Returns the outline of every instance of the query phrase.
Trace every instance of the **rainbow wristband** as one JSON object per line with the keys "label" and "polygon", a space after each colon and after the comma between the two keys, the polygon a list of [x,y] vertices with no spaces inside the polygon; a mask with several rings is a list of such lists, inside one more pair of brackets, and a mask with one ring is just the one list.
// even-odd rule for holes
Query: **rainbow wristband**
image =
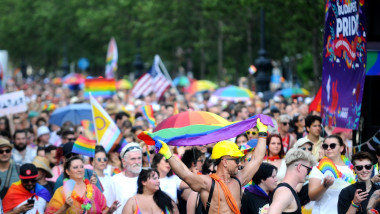
{"label": "rainbow wristband", "polygon": [[352,200],[351,205],[355,208],[359,208],[359,205],[355,204]]}

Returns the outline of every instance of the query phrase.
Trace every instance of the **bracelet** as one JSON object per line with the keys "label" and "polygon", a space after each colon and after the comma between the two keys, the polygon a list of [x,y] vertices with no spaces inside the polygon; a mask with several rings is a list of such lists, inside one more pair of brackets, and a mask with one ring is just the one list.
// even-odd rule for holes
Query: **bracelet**
{"label": "bracelet", "polygon": [[259,135],[257,136],[262,137],[267,137],[268,133],[267,135],[267,132],[259,132]]}
{"label": "bracelet", "polygon": [[370,209],[371,212],[376,214],[380,214],[379,213],[378,211],[374,209]]}
{"label": "bracelet", "polygon": [[355,208],[359,208],[359,205],[355,204],[352,200],[351,205]]}

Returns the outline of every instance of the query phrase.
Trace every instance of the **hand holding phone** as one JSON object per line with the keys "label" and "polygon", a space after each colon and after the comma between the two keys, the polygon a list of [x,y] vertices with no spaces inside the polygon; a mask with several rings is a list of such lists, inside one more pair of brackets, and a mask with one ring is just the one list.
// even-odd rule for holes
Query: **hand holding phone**
{"label": "hand holding phone", "polygon": [[366,190],[366,186],[365,182],[358,182],[356,183],[357,187],[356,189],[359,189],[363,192],[367,191]]}

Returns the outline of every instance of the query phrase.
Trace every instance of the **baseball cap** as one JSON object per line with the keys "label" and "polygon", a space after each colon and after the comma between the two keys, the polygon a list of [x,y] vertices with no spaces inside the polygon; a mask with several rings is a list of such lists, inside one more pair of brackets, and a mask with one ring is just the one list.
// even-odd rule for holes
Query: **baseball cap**
{"label": "baseball cap", "polygon": [[39,136],[46,134],[50,134],[50,131],[47,126],[40,126],[37,130],[37,137],[41,137]]}
{"label": "baseball cap", "polygon": [[67,159],[68,155],[73,154],[72,150],[74,143],[75,142],[68,142],[64,144],[62,148],[63,154]]}
{"label": "baseball cap", "polygon": [[293,148],[297,148],[295,149],[299,148],[305,144],[308,143],[311,145],[313,145],[313,144],[309,139],[305,138],[300,138],[300,140],[299,138],[295,144],[294,144]]}
{"label": "baseball cap", "polygon": [[120,155],[121,159],[123,159],[126,153],[132,151],[141,151],[142,153],[142,149],[138,143],[129,143],[121,150]]}
{"label": "baseball cap", "polygon": [[37,167],[30,163],[25,163],[27,164],[23,164],[20,168],[20,176],[19,174],[20,179],[30,179],[37,178],[38,174],[38,172]]}

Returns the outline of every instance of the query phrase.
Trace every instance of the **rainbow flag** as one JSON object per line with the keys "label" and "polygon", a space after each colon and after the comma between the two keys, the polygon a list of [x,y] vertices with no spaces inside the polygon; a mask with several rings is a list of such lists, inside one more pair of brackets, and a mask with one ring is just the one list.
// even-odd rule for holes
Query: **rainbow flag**
{"label": "rainbow flag", "polygon": [[72,149],[72,152],[75,153],[84,155],[90,157],[94,157],[95,152],[96,140],[91,140],[84,137],[80,135],[77,140],[76,140]]}
{"label": "rainbow flag", "polygon": [[154,128],[156,124],[154,123],[156,122],[154,117],[154,113],[152,105],[146,105],[142,107],[141,106],[141,110],[144,116],[148,121],[150,125]]}
{"label": "rainbow flag", "polygon": [[114,168],[112,172],[112,176],[118,174],[122,172],[119,168]]}
{"label": "rainbow flag", "polygon": [[256,73],[257,72],[257,68],[253,65],[251,65],[248,70],[251,75],[252,73],[252,75]]}
{"label": "rainbow flag", "polygon": [[106,65],[105,74],[106,78],[114,78],[114,74],[117,70],[118,52],[118,51],[115,39],[112,37],[109,43],[108,50],[107,49]]}
{"label": "rainbow flag", "polygon": [[204,145],[217,142],[235,137],[240,134],[251,128],[255,127],[259,117],[262,123],[266,125],[271,125],[273,128],[273,123],[271,117],[264,115],[260,114],[242,121],[233,123],[222,124],[214,125],[191,125],[179,128],[169,128],[160,130],[152,133],[145,131],[139,134],[138,138],[144,141],[148,145],[156,145],[156,150],[161,147],[161,141],[173,146],[187,146]]}
{"label": "rainbow flag", "polygon": [[94,97],[90,93],[90,100],[92,108],[93,116],[93,121],[95,121],[96,138],[99,145],[103,146],[107,153],[111,151],[120,151],[128,143],[123,137],[121,132],[114,121]]}
{"label": "rainbow flag", "polygon": [[91,78],[93,79],[87,79],[85,80],[84,97],[89,100],[89,94],[91,91],[92,96],[97,97],[109,98],[113,96],[116,92],[116,84],[115,79],[95,78]]}
{"label": "rainbow flag", "polygon": [[82,120],[80,123],[81,125],[84,129],[84,133],[85,137],[90,138],[88,139],[93,139],[97,138],[94,136],[96,135],[95,131],[95,127],[93,122],[89,120]]}

